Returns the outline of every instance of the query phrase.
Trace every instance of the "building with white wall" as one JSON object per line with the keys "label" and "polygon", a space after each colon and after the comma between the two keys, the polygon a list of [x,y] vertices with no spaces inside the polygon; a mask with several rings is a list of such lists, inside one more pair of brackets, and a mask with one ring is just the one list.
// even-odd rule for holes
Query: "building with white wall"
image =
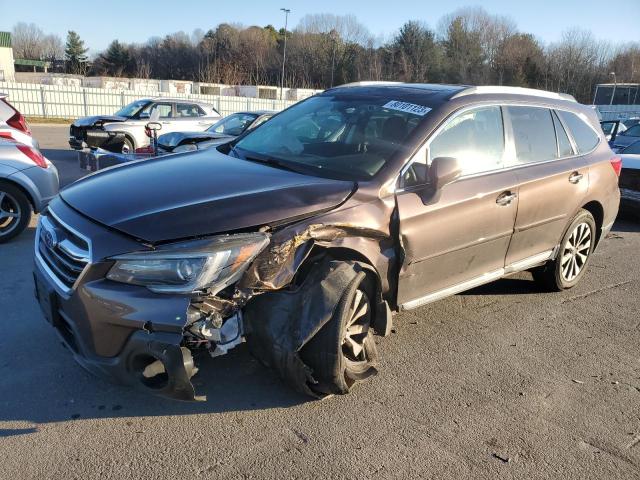
{"label": "building with white wall", "polygon": [[0,81],[15,81],[15,74],[14,59],[10,32],[0,32]]}

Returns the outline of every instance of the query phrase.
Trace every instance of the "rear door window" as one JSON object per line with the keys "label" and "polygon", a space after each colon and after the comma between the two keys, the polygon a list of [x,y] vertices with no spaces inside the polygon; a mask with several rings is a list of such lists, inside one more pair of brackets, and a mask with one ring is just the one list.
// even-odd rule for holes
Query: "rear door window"
{"label": "rear door window", "polygon": [[556,132],[557,139],[558,143],[558,151],[560,157],[572,156],[574,153],[571,143],[563,126],[555,113],[553,113],[553,120]]}
{"label": "rear door window", "polygon": [[438,157],[456,157],[461,165],[463,175],[473,174],[491,171],[503,168],[504,135],[502,115],[500,107],[491,106],[477,108],[464,112],[450,120],[431,142],[428,148],[429,162]]}
{"label": "rear door window", "polygon": [[551,160],[557,158],[556,134],[550,109],[540,107],[518,106],[508,106],[507,109],[511,122],[516,153],[515,165],[532,163]]}
{"label": "rear door window", "polygon": [[596,132],[588,125],[586,120],[583,119],[575,113],[564,111],[557,111],[560,117],[569,130],[576,144],[579,153],[582,154],[586,153],[594,149],[600,140]]}
{"label": "rear door window", "polygon": [[181,103],[177,103],[176,106],[176,116],[180,118],[184,118],[197,117],[201,115],[198,108],[195,104]]}

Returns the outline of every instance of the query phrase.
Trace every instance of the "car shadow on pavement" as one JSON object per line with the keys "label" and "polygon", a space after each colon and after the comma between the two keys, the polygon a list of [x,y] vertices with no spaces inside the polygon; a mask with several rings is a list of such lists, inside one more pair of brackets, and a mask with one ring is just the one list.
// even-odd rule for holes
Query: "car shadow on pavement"
{"label": "car shadow on pavement", "polygon": [[[213,359],[203,355],[198,361],[199,371],[192,379],[197,395],[205,395],[207,400],[195,402],[182,402],[159,397],[145,391],[115,384],[86,372],[73,361],[70,353],[54,347],[41,352],[39,371],[45,363],[47,372],[39,372],[40,381],[36,383],[21,382],[15,384],[10,397],[0,400],[0,437],[37,433],[39,424],[89,419],[125,418],[206,414],[293,407],[313,400],[288,388],[269,370],[257,362],[249,353],[245,344],[225,356]],[[54,335],[53,330],[42,328],[46,335]],[[27,372],[14,372],[19,375]],[[7,368],[5,363],[0,369]]]}

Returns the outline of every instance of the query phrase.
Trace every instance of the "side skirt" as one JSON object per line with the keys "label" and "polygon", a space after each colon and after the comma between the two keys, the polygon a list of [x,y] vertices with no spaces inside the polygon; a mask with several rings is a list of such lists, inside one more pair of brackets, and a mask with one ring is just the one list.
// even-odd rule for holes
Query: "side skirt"
{"label": "side skirt", "polygon": [[499,279],[505,276],[532,268],[543,264],[557,255],[558,246],[552,250],[540,253],[516,262],[499,269],[484,274],[469,280],[423,296],[400,305],[400,311],[415,309],[426,304],[436,301]]}

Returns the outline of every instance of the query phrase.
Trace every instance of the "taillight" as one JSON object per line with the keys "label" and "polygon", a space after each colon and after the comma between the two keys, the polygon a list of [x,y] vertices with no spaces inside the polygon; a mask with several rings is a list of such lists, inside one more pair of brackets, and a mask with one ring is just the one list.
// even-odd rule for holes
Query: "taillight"
{"label": "taillight", "polygon": [[14,140],[14,138],[10,132],[0,132],[0,138],[5,138],[7,139]]}
{"label": "taillight", "polygon": [[48,165],[43,155],[39,151],[32,147],[25,145],[21,144],[16,146],[20,151],[28,157],[38,166],[44,168],[48,168]]}
{"label": "taillight", "polygon": [[611,165],[614,170],[614,171],[618,177],[620,176],[622,167],[622,158],[617,156],[611,158],[610,163],[611,161]]}
{"label": "taillight", "polygon": [[21,131],[26,134],[31,136],[31,131],[27,122],[23,115],[19,112],[10,104],[4,99],[1,100],[15,112],[13,116],[9,118],[6,122],[11,127]]}

